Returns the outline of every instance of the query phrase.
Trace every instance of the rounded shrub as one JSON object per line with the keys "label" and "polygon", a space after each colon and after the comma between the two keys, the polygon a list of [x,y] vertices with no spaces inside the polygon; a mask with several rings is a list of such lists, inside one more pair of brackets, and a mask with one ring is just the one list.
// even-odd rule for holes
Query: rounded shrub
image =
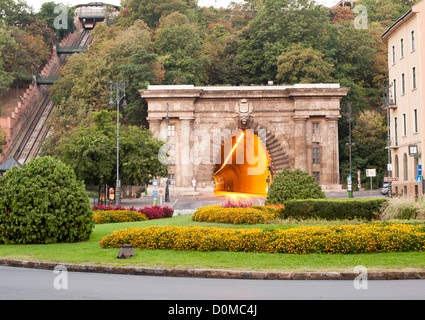
{"label": "rounded shrub", "polygon": [[275,176],[272,183],[269,188],[265,204],[284,204],[284,201],[292,199],[316,199],[325,198],[325,194],[322,190],[320,185],[316,182],[314,177],[299,169],[292,170],[284,169]]}
{"label": "rounded shrub", "polygon": [[21,168],[14,168],[6,173],[4,177],[0,179],[0,243],[37,244],[44,244],[60,242],[74,242],[88,239],[94,227],[93,215],[88,197],[83,182],[77,181],[76,176],[72,168],[66,165],[61,161],[51,157],[34,158]]}

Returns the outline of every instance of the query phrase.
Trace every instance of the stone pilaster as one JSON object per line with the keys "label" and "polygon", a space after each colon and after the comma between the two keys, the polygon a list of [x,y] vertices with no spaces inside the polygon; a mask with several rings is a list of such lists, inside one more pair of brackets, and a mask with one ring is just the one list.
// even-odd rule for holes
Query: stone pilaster
{"label": "stone pilaster", "polygon": [[193,118],[186,118],[182,117],[180,119],[179,146],[175,149],[178,149],[179,156],[176,162],[176,172],[180,173],[176,177],[176,182],[177,186],[182,187],[192,187],[192,180],[194,176],[193,165],[190,158],[190,149],[191,145],[190,140],[190,135],[193,129]]}
{"label": "stone pilaster", "polygon": [[341,116],[326,116],[327,132],[327,139],[323,141],[325,142],[321,149],[322,150],[321,161],[323,174],[322,175],[325,180],[322,184],[332,185],[336,185],[340,183],[339,170],[339,157],[338,134],[338,121]]}
{"label": "stone pilaster", "polygon": [[294,168],[298,168],[303,171],[308,171],[307,156],[306,152],[307,148],[306,131],[306,122],[309,116],[293,116],[292,118],[294,122],[295,126],[294,135],[295,135],[294,139],[295,143],[294,148],[295,161]]}

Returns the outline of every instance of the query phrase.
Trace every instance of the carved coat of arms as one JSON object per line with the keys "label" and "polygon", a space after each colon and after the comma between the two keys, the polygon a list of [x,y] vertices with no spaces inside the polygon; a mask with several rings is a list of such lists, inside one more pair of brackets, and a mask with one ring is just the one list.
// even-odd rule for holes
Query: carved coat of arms
{"label": "carved coat of arms", "polygon": [[236,109],[237,115],[235,116],[239,116],[240,122],[242,127],[245,127],[252,112],[252,105],[248,104],[247,100],[245,99],[244,99],[237,105]]}

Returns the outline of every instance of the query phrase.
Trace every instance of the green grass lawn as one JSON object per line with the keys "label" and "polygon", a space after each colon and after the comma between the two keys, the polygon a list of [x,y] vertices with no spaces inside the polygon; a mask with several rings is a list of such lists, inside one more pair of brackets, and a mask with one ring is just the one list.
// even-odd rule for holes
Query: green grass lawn
{"label": "green grass lawn", "polygon": [[425,268],[425,252],[388,253],[368,254],[313,254],[303,255],[233,252],[202,252],[163,250],[147,250],[135,249],[137,255],[127,259],[116,259],[119,249],[104,249],[99,246],[101,238],[116,230],[134,227],[143,227],[155,225],[170,225],[187,226],[191,225],[240,228],[286,228],[295,227],[296,225],[281,221],[271,225],[242,225],[196,222],[192,221],[190,216],[179,216],[177,217],[130,223],[120,223],[97,225],[88,241],[75,243],[63,243],[47,245],[0,245],[0,258],[64,263],[121,266],[167,267],[190,268],[212,268],[240,270],[293,271],[353,271],[355,266],[362,265],[371,270],[412,270]]}

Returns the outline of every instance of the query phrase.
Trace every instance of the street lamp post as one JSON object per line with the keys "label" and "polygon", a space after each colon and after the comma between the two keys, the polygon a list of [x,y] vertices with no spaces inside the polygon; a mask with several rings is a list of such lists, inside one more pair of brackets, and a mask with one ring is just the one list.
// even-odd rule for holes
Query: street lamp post
{"label": "street lamp post", "polygon": [[353,120],[352,115],[352,105],[350,101],[347,106],[348,108],[348,116],[347,121],[349,124],[349,143],[346,143],[346,145],[349,149],[349,157],[350,177],[350,183],[351,185],[347,188],[351,187],[351,190],[349,190],[349,197],[351,198],[355,197],[353,196],[352,181],[352,148],[355,144],[351,142],[351,124]]}
{"label": "street lamp post", "polygon": [[[116,201],[116,205],[120,205],[121,203],[120,181],[119,176],[119,131],[120,127],[119,122],[119,114],[120,100],[124,97],[123,103],[123,107],[127,106],[125,91],[125,87],[129,84],[123,83],[110,81],[110,98],[109,105],[114,106],[113,93],[114,88],[116,91],[117,118],[117,132],[116,136],[117,146],[117,153],[116,170],[117,174],[116,181],[116,188],[115,193]],[[123,90],[123,96],[120,97],[121,90]]]}
{"label": "street lamp post", "polygon": [[[383,87],[383,96],[384,106],[382,106],[386,109],[387,117],[387,148],[388,154],[387,173],[388,177],[392,177],[392,170],[390,170],[391,158],[391,153],[390,149],[391,145],[390,130],[390,110],[389,112],[390,106],[396,105],[395,104],[391,96],[391,92],[390,89],[392,85],[392,83],[388,84],[388,85]],[[388,196],[392,198],[392,183],[390,180],[388,183]]]}

